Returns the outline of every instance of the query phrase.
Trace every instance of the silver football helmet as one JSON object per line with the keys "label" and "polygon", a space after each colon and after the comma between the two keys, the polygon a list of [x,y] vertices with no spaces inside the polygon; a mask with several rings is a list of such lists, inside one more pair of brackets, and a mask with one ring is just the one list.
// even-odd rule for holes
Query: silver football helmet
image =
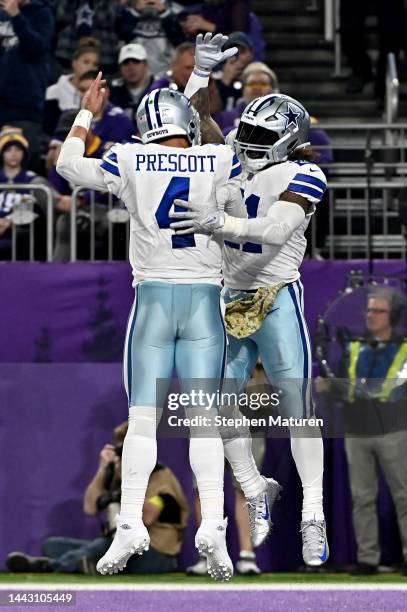
{"label": "silver football helmet", "polygon": [[286,161],[290,154],[297,149],[309,145],[308,136],[310,121],[309,115],[303,105],[291,97],[281,94],[268,94],[253,101],[246,107],[241,117],[234,144],[235,151],[244,168],[249,172],[255,173],[268,165]]}
{"label": "silver football helmet", "polygon": [[143,144],[174,136],[186,136],[192,146],[199,145],[201,141],[200,132],[200,119],[198,114],[187,97],[178,91],[168,88],[156,89],[144,96],[137,110],[136,118],[138,128]]}

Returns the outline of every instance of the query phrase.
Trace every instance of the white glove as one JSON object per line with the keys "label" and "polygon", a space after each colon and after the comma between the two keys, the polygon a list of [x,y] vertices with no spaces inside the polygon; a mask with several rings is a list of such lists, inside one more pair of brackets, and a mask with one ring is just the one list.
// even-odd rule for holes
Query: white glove
{"label": "white glove", "polygon": [[210,33],[206,33],[204,37],[203,34],[198,34],[196,39],[195,60],[196,66],[198,70],[209,74],[216,65],[230,58],[238,52],[238,48],[235,47],[222,51],[223,45],[227,42],[229,37],[219,33],[214,36]]}
{"label": "white glove", "polygon": [[215,208],[206,208],[188,201],[177,199],[173,201],[175,205],[186,209],[186,212],[173,212],[168,215],[172,219],[179,219],[174,223],[170,224],[170,228],[174,230],[177,235],[189,234],[193,233],[209,235],[215,231],[223,227],[225,221],[225,217],[224,213]]}

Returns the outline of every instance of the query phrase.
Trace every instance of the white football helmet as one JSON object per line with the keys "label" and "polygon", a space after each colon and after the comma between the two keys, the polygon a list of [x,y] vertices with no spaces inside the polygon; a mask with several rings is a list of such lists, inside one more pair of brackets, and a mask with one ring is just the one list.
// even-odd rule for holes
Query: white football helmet
{"label": "white football helmet", "polygon": [[156,89],[144,96],[137,110],[136,118],[138,128],[143,144],[147,144],[164,138],[168,138],[174,136],[186,136],[192,146],[199,145],[201,141],[200,132],[200,119],[198,114],[187,97],[183,94],[175,90],[168,88]]}
{"label": "white football helmet", "polygon": [[235,151],[244,168],[249,172],[255,173],[268,165],[286,161],[291,153],[299,148],[309,145],[308,136],[310,121],[309,115],[304,106],[291,97],[281,94],[268,94],[253,101],[246,107],[241,117],[234,144]]}

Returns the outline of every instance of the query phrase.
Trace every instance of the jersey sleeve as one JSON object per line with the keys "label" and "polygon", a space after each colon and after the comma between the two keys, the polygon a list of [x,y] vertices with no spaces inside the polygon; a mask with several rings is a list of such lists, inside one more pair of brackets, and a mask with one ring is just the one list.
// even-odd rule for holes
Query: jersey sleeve
{"label": "jersey sleeve", "polygon": [[229,214],[236,217],[245,218],[247,215],[246,207],[244,205],[241,189],[241,180],[242,170],[241,165],[237,157],[229,146],[225,145],[216,147],[219,151],[219,159],[216,196],[219,207]]}
{"label": "jersey sleeve", "polygon": [[315,164],[304,164],[300,166],[298,164],[298,170],[288,184],[287,191],[295,193],[303,197],[313,204],[318,204],[322,199],[327,188],[327,180],[322,170]]}
{"label": "jersey sleeve", "polygon": [[118,157],[120,146],[119,144],[115,144],[109,149],[103,157],[100,167],[103,173],[104,181],[109,192],[120,198],[122,191],[122,179],[120,170]]}

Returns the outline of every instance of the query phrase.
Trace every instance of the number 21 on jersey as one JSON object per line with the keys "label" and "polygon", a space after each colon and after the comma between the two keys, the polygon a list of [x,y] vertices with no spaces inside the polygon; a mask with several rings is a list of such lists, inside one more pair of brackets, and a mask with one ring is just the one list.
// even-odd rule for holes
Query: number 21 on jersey
{"label": "number 21 on jersey", "polygon": [[[245,200],[245,204],[247,209],[249,219],[257,218],[259,204],[260,202],[260,197],[254,194],[252,194]],[[255,253],[262,253],[262,244],[248,242],[243,245],[242,252]],[[240,244],[228,241],[225,241],[225,245],[232,248],[236,249],[240,249],[241,245]]]}

